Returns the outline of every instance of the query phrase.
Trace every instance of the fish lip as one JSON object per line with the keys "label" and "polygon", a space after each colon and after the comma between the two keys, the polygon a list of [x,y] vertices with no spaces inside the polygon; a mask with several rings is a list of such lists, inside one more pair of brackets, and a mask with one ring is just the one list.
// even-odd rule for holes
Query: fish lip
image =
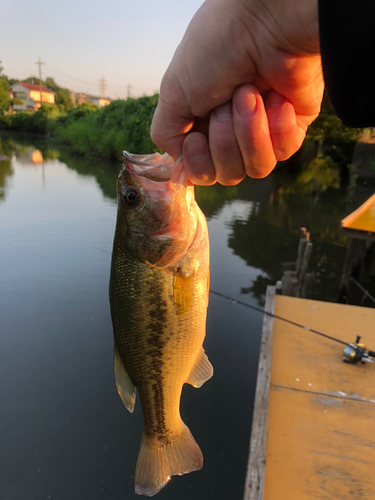
{"label": "fish lip", "polygon": [[[148,154],[133,154],[129,152],[124,150],[123,153],[123,159],[131,162],[137,165],[142,166],[153,166],[160,165],[164,163],[177,163],[182,157],[182,153],[176,161],[172,157],[166,153],[162,154],[158,153]],[[167,161],[160,162],[144,161],[148,158],[152,157],[155,156],[158,158],[161,158]]]}
{"label": "fish lip", "polygon": [[147,154],[144,155],[140,154],[132,154],[127,151],[123,150],[123,158],[124,162],[126,160],[139,166],[148,166],[153,167],[157,165],[159,165],[163,163],[172,163],[174,160],[171,158],[173,161],[161,162],[145,161],[151,157],[149,156],[154,156],[159,155],[159,159],[160,158],[167,155],[160,155],[160,153],[155,153],[151,155]]}
{"label": "fish lip", "polygon": [[[174,176],[173,172],[177,173],[181,169],[182,163],[182,155],[175,161],[171,156],[166,153],[162,155],[159,153],[147,154],[143,155],[139,154],[132,154],[126,151],[123,151],[123,168],[120,173],[121,174],[124,170],[135,175],[147,177],[147,176],[160,174],[160,180],[165,180],[170,179]],[[158,180],[156,177],[154,180]],[[170,167],[172,167],[172,171]]]}

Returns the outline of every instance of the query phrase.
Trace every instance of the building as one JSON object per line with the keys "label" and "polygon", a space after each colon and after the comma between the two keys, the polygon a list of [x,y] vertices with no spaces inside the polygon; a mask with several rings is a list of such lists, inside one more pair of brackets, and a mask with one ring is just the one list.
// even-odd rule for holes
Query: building
{"label": "building", "polygon": [[14,105],[13,108],[16,111],[36,111],[40,107],[41,103],[55,104],[55,93],[42,85],[40,93],[40,86],[35,84],[30,84],[22,82],[18,82],[10,87],[12,91],[14,99],[19,99],[23,101],[23,105]]}
{"label": "building", "polygon": [[79,105],[84,103],[87,102],[87,95],[83,93],[76,93],[75,96],[75,102]]}
{"label": "building", "polygon": [[112,101],[110,98],[98,97],[82,93],[79,93],[75,94],[77,106],[78,105],[85,103],[91,103],[95,104],[100,107],[103,107],[109,105]]}
{"label": "building", "polygon": [[102,97],[98,97],[90,96],[87,98],[87,102],[89,102],[98,105],[99,107],[103,107],[108,105],[112,102],[111,99]]}

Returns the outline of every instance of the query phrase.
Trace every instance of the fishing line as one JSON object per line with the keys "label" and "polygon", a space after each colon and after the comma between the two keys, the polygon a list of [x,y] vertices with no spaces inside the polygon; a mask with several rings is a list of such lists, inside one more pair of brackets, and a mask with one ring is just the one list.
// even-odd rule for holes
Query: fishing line
{"label": "fishing line", "polygon": [[310,328],[303,325],[282,317],[278,315],[268,312],[263,309],[235,299],[210,289],[210,292],[216,295],[226,299],[233,303],[237,303],[244,306],[252,309],[261,313],[261,314],[265,314],[285,322],[303,329],[323,337],[341,344],[346,346],[347,342],[342,341],[336,338],[326,334]]}
{"label": "fishing line", "polygon": [[[230,301],[230,303],[237,303],[261,313],[261,314],[265,314],[298,327],[310,332],[318,335],[341,344],[346,346],[347,343],[336,338],[328,335],[295,322],[274,314],[266,311],[263,309],[251,305],[210,289],[211,293],[221,297]],[[106,253],[112,253],[107,250],[92,245],[92,248],[102,251]],[[374,301],[375,303],[375,299],[370,296]]]}
{"label": "fishing line", "polygon": [[352,277],[350,277],[350,278],[367,296],[368,297],[375,303],[375,299],[361,284]]}

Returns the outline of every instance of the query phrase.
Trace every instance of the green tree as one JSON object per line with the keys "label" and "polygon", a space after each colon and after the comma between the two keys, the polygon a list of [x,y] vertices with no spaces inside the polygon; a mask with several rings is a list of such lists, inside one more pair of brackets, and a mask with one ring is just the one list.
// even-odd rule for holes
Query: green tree
{"label": "green tree", "polygon": [[73,108],[74,106],[73,102],[71,98],[70,92],[64,89],[59,89],[56,93],[56,104],[64,109],[69,110]]}
{"label": "green tree", "polygon": [[0,112],[1,114],[5,113],[9,109],[11,102],[10,93],[9,95],[10,88],[8,83],[5,77],[4,76],[0,76]]}
{"label": "green tree", "polygon": [[10,87],[8,83],[7,78],[3,75],[2,74],[3,68],[1,65],[1,60],[0,62],[0,114],[4,114],[4,112],[8,111],[9,108],[11,103],[11,100],[9,92],[10,92]]}
{"label": "green tree", "polygon": [[71,94],[69,89],[63,88],[58,85],[52,77],[47,77],[44,83],[46,87],[55,92],[56,94],[56,105],[57,105],[66,110],[70,110],[75,106],[71,98]]}

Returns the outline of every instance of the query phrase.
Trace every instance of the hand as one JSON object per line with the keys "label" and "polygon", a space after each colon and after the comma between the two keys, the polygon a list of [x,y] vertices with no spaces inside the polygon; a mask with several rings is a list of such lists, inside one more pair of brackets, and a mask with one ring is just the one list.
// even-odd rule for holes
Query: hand
{"label": "hand", "polygon": [[159,100],[151,128],[152,140],[176,159],[182,152],[189,179],[196,184],[211,185],[217,181],[225,185],[237,184],[247,175],[258,178],[269,175],[277,161],[287,159],[301,147],[308,126],[319,113],[324,88],[319,51],[317,0],[206,0],[194,17],[162,81]]}

